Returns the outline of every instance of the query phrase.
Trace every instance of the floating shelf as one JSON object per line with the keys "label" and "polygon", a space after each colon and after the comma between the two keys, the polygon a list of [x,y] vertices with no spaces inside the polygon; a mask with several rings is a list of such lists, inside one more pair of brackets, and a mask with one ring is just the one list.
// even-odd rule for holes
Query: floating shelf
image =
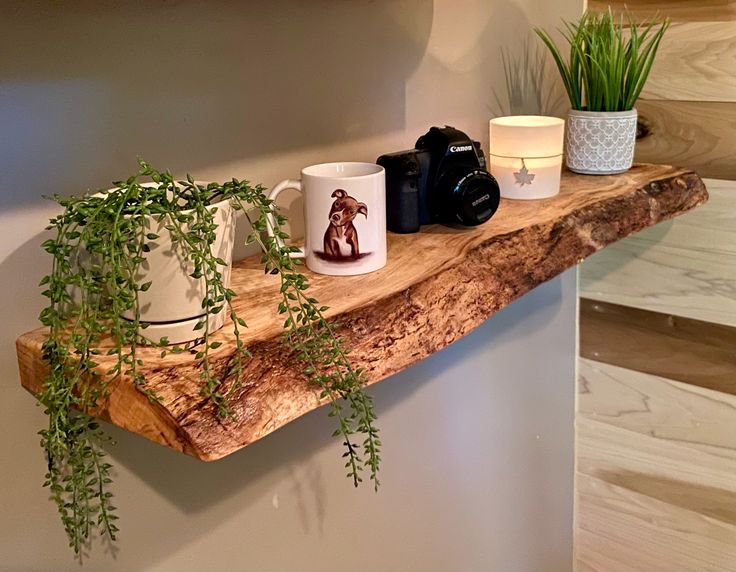
{"label": "floating shelf", "polygon": [[[594,177],[564,173],[561,194],[543,201],[503,201],[496,216],[484,225],[466,230],[433,225],[414,235],[389,235],[388,265],[376,273],[352,277],[327,277],[306,272],[312,284],[310,293],[330,308],[328,317],[339,320],[356,366],[364,367],[371,384],[386,378],[455,342],[510,303],[600,249],[632,233],[685,212],[705,202],[708,196],[702,180],[692,171],[668,166],[641,164],[623,175]],[[219,459],[253,442],[323,404],[301,373],[301,365],[284,350],[280,337],[282,319],[277,313],[279,277],[264,274],[257,256],[234,264],[232,288],[237,292],[236,310],[249,324],[243,340],[252,354],[246,365],[242,386],[232,400],[235,419],[222,421],[217,418],[210,403],[200,395],[197,370],[190,355],[170,355],[162,360],[154,349],[142,352],[148,384],[162,401],[154,405],[125,378],[114,381],[108,403],[95,415],[151,440],[206,461]],[[21,382],[32,394],[40,391],[47,369],[40,355],[45,329],[38,329],[20,336],[17,346]],[[213,353],[215,367],[224,368],[234,351],[234,341],[226,327],[214,336],[224,344]]]}

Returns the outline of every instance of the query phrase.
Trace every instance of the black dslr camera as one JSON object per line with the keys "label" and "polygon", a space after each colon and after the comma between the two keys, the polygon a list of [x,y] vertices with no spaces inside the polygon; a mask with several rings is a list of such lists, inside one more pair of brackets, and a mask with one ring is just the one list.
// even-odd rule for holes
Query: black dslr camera
{"label": "black dslr camera", "polygon": [[399,233],[413,233],[418,231],[421,225],[432,223],[456,224],[470,226],[482,224],[491,218],[499,206],[500,194],[498,185],[494,177],[487,172],[485,160],[479,142],[472,141],[466,134],[450,126],[442,128],[433,127],[423,136],[419,138],[414,149],[383,155],[376,162],[386,170],[387,225],[388,230]]}

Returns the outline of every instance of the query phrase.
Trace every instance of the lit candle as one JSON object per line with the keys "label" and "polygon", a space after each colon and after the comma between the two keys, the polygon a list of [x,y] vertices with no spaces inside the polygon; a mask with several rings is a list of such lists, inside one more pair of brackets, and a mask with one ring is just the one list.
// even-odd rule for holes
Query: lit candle
{"label": "lit candle", "polygon": [[539,199],[554,196],[559,192],[564,138],[564,120],[558,118],[543,116],[506,116],[490,120],[490,171],[499,184],[501,197],[515,199]]}

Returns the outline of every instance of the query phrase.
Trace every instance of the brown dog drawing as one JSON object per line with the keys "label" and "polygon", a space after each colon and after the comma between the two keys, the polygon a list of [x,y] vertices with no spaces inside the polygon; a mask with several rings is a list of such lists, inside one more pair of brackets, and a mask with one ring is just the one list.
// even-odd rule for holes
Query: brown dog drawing
{"label": "brown dog drawing", "polygon": [[331,196],[336,199],[333,203],[329,215],[329,225],[324,236],[324,250],[326,255],[331,258],[359,258],[359,251],[358,233],[352,221],[359,214],[363,214],[367,219],[368,213],[367,205],[348,195],[344,189],[336,189]]}

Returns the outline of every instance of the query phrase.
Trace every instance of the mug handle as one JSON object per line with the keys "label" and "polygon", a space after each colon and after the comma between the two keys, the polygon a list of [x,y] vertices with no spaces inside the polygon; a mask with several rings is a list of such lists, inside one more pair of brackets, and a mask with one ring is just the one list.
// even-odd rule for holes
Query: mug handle
{"label": "mug handle", "polygon": [[[287,180],[282,181],[272,188],[267,198],[272,201],[275,201],[277,196],[284,190],[291,188],[303,193],[301,182],[300,180]],[[270,237],[274,238],[279,246],[283,248],[284,244],[282,240],[274,235],[274,231],[276,224],[273,212],[273,205],[271,210],[267,215],[267,232]],[[288,253],[289,258],[304,258],[305,254],[304,250],[300,248],[295,252]]]}

